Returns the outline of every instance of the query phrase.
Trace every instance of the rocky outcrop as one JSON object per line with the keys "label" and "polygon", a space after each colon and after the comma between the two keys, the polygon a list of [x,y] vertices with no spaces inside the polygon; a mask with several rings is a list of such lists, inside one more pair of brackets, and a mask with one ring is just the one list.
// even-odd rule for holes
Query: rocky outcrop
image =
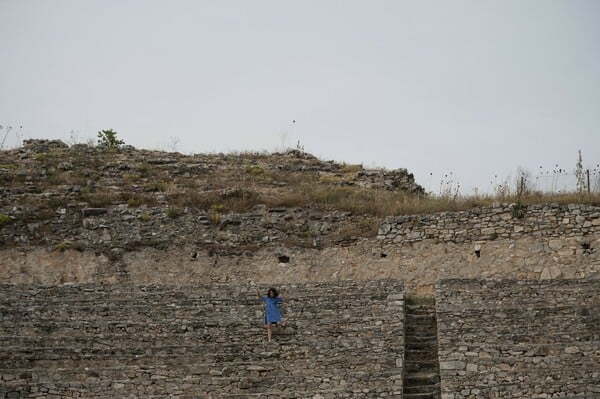
{"label": "rocky outcrop", "polygon": [[319,187],[328,190],[351,186],[359,188],[422,194],[424,190],[415,183],[412,175],[405,170],[365,170],[359,165],[348,165],[322,161],[308,154],[295,150],[284,153],[227,155],[219,154],[186,155],[133,149],[130,145],[115,150],[78,144],[70,147],[57,140],[27,140],[21,149],[0,152],[0,248],[39,246],[101,251],[146,247],[162,247],[191,242],[223,249],[252,250],[275,242],[282,245],[319,248],[330,245],[345,245],[365,236],[375,236],[378,220],[372,217],[315,205],[301,195],[303,189]]}

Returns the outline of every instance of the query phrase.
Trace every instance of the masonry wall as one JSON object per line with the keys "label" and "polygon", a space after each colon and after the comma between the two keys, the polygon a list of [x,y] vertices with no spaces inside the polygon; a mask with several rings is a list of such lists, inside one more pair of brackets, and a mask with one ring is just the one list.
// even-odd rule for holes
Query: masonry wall
{"label": "masonry wall", "polygon": [[[86,217],[80,224],[89,219],[107,227],[86,232],[112,237],[99,248],[85,246],[61,251],[49,246],[16,246],[0,250],[0,283],[32,283],[48,285],[67,283],[181,283],[244,282],[277,283],[350,280],[401,279],[409,291],[431,295],[436,280],[452,278],[504,278],[538,280],[547,279],[600,278],[600,253],[599,208],[579,205],[563,206],[528,206],[522,219],[515,218],[509,206],[499,206],[465,212],[445,213],[389,218],[382,222],[379,238],[358,238],[342,243],[300,247],[275,241],[262,241],[261,225],[276,226],[288,219],[315,223],[310,231],[333,228],[336,224],[326,215],[319,219],[304,212],[285,209],[281,212],[257,211],[251,219],[242,217],[235,234],[227,227],[218,247],[203,240],[202,230],[195,229],[190,215],[152,227],[144,233],[161,242],[161,246],[125,248],[127,240],[125,231],[136,231],[127,221],[120,224],[117,210],[109,210],[107,214]],[[236,240],[240,238],[256,237],[262,244],[249,249]],[[60,222],[58,232],[68,231]],[[339,214],[336,220],[345,220],[346,216]]]}
{"label": "masonry wall", "polygon": [[48,286],[28,285],[0,285],[0,398],[132,397],[255,398],[363,398],[402,397],[404,346],[403,285],[396,281],[373,282],[342,282],[326,284],[287,284],[282,313],[287,326],[275,329],[273,342],[266,342],[266,333],[262,325],[262,305],[255,292],[255,286],[214,284],[198,286],[98,284]]}
{"label": "masonry wall", "polygon": [[517,281],[513,280],[456,280],[441,280],[436,287],[440,367],[443,399],[536,398],[600,398],[600,280]]}
{"label": "masonry wall", "polygon": [[557,238],[582,237],[600,232],[600,207],[573,204],[567,205],[552,204],[544,205],[531,205],[519,207],[514,204],[498,204],[492,207],[482,208],[474,208],[468,211],[452,212],[443,212],[434,214],[388,217],[381,225],[378,232],[378,238],[387,243],[394,243],[399,244],[429,239],[441,242],[449,242],[456,243],[494,240],[499,239],[516,239],[527,236],[534,237],[553,237]]}

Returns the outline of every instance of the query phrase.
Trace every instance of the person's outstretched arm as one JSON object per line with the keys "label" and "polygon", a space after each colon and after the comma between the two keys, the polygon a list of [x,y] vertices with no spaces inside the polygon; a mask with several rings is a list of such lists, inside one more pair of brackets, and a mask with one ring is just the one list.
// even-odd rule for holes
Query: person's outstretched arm
{"label": "person's outstretched arm", "polygon": [[285,300],[284,292],[284,288],[282,288],[281,287],[280,292],[279,294],[282,300]]}
{"label": "person's outstretched arm", "polygon": [[257,287],[256,292],[257,296],[260,300],[262,298],[258,289]]}

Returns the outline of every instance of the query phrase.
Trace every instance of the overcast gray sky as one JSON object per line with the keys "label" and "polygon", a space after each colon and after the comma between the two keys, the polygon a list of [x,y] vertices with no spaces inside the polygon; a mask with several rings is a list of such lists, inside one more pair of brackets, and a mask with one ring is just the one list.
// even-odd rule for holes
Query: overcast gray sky
{"label": "overcast gray sky", "polygon": [[360,163],[367,167],[408,168],[429,191],[438,192],[442,177],[450,173],[468,195],[474,186],[484,192],[522,167],[537,175],[540,167],[547,172],[557,167],[572,172],[581,148],[585,167],[594,168],[600,161],[600,1],[562,0],[474,1],[331,1],[239,0],[235,1],[65,0],[0,0],[0,126],[14,126],[6,144],[14,146],[17,133],[25,138],[60,138],[68,142],[72,130],[81,142],[94,137],[99,130],[112,128],[128,143],[140,148],[176,150],[187,153],[275,150],[299,145],[321,159]]}

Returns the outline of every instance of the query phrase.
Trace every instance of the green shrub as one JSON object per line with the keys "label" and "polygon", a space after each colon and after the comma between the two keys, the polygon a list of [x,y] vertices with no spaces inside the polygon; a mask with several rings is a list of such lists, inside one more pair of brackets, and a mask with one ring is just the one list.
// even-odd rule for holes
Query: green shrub
{"label": "green shrub", "polygon": [[342,164],[340,168],[340,171],[343,173],[353,173],[363,169],[362,165],[360,164]]}
{"label": "green shrub", "polygon": [[141,179],[141,175],[137,173],[130,173],[128,174],[124,174],[124,179],[129,181],[133,182],[137,181]]}
{"label": "green shrub", "polygon": [[225,207],[221,204],[212,204],[210,208],[210,214],[209,212],[210,219],[215,225],[219,224],[221,219],[221,214],[225,209]]}
{"label": "green shrub", "polygon": [[66,250],[70,249],[70,244],[66,242],[60,242],[62,243],[58,243],[53,246],[53,250],[56,251],[64,252]]}
{"label": "green shrub", "polygon": [[11,222],[12,220],[8,215],[0,213],[0,227],[1,227]]}
{"label": "green shrub", "polygon": [[118,199],[114,194],[107,192],[97,192],[95,193],[82,193],[81,198],[84,201],[88,203],[90,207],[104,207],[111,204]]}
{"label": "green shrub", "polygon": [[146,213],[142,213],[139,217],[139,220],[145,223],[149,222],[151,220],[151,216]]}
{"label": "green shrub", "polygon": [[172,206],[167,209],[166,214],[169,218],[175,218],[179,216],[180,215],[180,211],[177,207],[173,206]]}
{"label": "green shrub", "polygon": [[138,207],[143,203],[142,199],[136,197],[132,197],[127,200],[127,202],[128,206],[133,208]]}
{"label": "green shrub", "polygon": [[0,164],[0,169],[6,169],[13,170],[17,169],[17,166],[18,165],[10,163],[12,164]]}
{"label": "green shrub", "polygon": [[124,140],[117,139],[117,132],[113,131],[113,129],[109,129],[107,130],[103,130],[98,133],[97,138],[98,136],[98,144],[104,147],[111,149],[117,148],[124,144]]}
{"label": "green shrub", "polygon": [[296,233],[297,237],[305,239],[311,238],[313,237],[313,233],[309,230],[304,230],[306,231],[299,231]]}
{"label": "green shrub", "polygon": [[58,208],[62,207],[66,207],[69,203],[69,199],[65,197],[61,196],[55,196],[48,198],[49,199],[45,202],[45,206],[50,209],[55,210]]}
{"label": "green shrub", "polygon": [[257,179],[255,180],[263,181],[267,179],[268,177],[268,171],[264,168],[260,166],[256,165],[248,165],[245,169],[245,173],[251,177]]}
{"label": "green shrub", "polygon": [[524,206],[521,202],[517,202],[512,208],[512,216],[517,219],[523,219],[525,216],[525,212],[526,206]]}
{"label": "green shrub", "polygon": [[137,171],[143,175],[147,174],[150,170],[150,165],[146,163],[142,163],[144,164],[141,164],[136,167]]}
{"label": "green shrub", "polygon": [[151,182],[147,183],[143,186],[145,191],[154,192],[162,192],[166,191],[167,185],[164,181],[161,181],[157,182]]}

